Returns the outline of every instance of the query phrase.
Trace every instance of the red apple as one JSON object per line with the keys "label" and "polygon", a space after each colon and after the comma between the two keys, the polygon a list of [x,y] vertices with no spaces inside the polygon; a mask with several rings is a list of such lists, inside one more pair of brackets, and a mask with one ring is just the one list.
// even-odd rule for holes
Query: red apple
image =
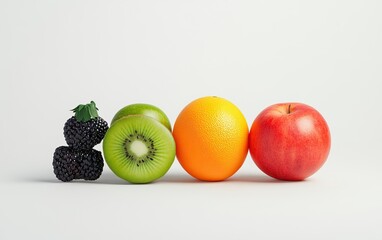
{"label": "red apple", "polygon": [[282,180],[302,180],[314,174],[325,162],[329,154],[331,144],[331,140],[329,128],[325,120],[319,112],[312,107],[301,103],[283,103],[270,106],[264,110],[257,116],[252,125],[249,135],[249,148],[251,156],[258,167],[266,174],[274,178]]}

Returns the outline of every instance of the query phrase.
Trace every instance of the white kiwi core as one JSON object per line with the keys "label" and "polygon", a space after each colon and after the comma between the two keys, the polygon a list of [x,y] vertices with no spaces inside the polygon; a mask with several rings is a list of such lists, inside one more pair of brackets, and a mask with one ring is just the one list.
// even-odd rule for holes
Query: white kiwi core
{"label": "white kiwi core", "polygon": [[130,145],[130,149],[131,153],[135,154],[138,158],[139,157],[146,155],[149,151],[145,143],[139,140],[134,140]]}

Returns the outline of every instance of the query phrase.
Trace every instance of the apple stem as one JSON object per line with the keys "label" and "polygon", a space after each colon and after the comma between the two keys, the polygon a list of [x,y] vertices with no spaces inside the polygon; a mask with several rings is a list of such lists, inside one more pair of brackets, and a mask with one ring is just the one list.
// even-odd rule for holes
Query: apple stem
{"label": "apple stem", "polygon": [[287,113],[290,114],[291,112],[291,104],[288,105],[288,109]]}

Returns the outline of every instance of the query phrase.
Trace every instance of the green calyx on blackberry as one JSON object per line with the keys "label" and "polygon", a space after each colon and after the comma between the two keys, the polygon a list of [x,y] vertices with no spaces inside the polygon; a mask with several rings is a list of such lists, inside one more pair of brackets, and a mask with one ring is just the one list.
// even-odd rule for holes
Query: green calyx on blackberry
{"label": "green calyx on blackberry", "polygon": [[64,126],[64,136],[66,141],[68,145],[74,149],[81,150],[90,150],[96,145],[100,143],[104,137],[108,129],[108,125],[105,120],[98,116],[97,108],[95,103],[96,102],[92,101],[88,104],[84,105],[79,105],[71,111],[76,115],[67,120]]}
{"label": "green calyx on blackberry", "polygon": [[98,179],[102,173],[104,164],[101,152],[93,149],[89,150],[74,150],[73,148],[65,146],[61,146],[56,148],[54,153],[53,160],[53,167],[55,176],[60,180],[66,182],[71,181],[75,179],[94,180]]}
{"label": "green calyx on blackberry", "polygon": [[103,143],[103,149],[105,160],[112,171],[119,177],[133,183],[148,183],[156,180],[160,178],[169,170],[175,159],[175,142],[171,133],[165,126],[155,119],[144,115],[130,115],[121,118],[113,123],[106,134]]}

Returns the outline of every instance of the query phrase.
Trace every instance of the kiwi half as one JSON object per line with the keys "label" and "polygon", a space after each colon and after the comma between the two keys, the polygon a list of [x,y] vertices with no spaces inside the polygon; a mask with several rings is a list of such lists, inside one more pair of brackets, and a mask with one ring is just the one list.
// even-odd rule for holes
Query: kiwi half
{"label": "kiwi half", "polygon": [[103,142],[103,150],[105,160],[111,170],[119,177],[133,183],[148,183],[156,180],[163,176],[168,171],[175,159],[175,142],[171,133],[166,127],[156,120],[150,117],[142,115],[132,115],[122,118],[114,122],[105,135]]}

